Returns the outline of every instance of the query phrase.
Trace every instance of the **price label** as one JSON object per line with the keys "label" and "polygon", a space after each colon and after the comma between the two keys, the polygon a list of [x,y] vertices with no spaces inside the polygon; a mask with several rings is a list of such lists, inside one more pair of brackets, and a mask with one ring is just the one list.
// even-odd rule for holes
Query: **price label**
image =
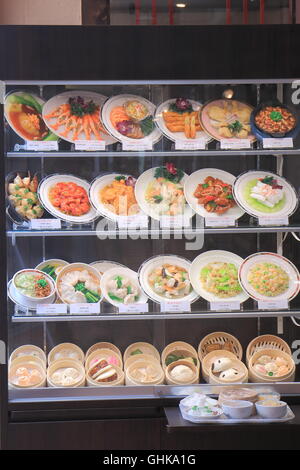
{"label": "price label", "polygon": [[175,143],[175,150],[205,150],[207,141],[206,139],[202,138],[203,139],[189,140],[176,140]]}
{"label": "price label", "polygon": [[251,147],[251,143],[250,139],[249,139],[227,138],[229,139],[221,139],[220,143],[221,149],[225,150],[246,149],[250,149]]}
{"label": "price label", "polygon": [[274,217],[262,216],[264,217],[259,217],[258,221],[260,226],[288,226],[289,224],[289,218],[287,217]]}
{"label": "price label", "polygon": [[215,311],[229,311],[240,310],[240,302],[236,301],[214,301],[210,302],[210,310]]}
{"label": "price label", "polygon": [[61,228],[61,220],[59,219],[32,219],[30,225],[32,230],[60,230]]}
{"label": "price label", "polygon": [[189,302],[185,301],[176,302],[172,301],[166,302],[168,301],[160,303],[160,308],[161,312],[175,313],[186,312],[190,312],[191,310],[191,305]]}
{"label": "price label", "polygon": [[284,310],[289,308],[289,303],[287,299],[282,300],[258,301],[258,309],[261,310]]}
{"label": "price label", "polygon": [[148,304],[144,303],[139,303],[137,304],[129,304],[125,305],[123,304],[119,306],[119,313],[131,313],[135,314],[144,313],[148,312],[149,308]]}
{"label": "price label", "polygon": [[38,315],[62,315],[67,314],[67,305],[65,304],[38,304],[37,307],[36,311]]}
{"label": "price label", "polygon": [[119,229],[130,229],[143,228],[147,228],[148,226],[148,216],[144,215],[137,215],[135,216],[119,216],[118,219],[118,225]]}
{"label": "price label", "polygon": [[75,142],[75,150],[84,151],[105,151],[106,145],[105,147],[105,142],[104,140],[100,141],[94,140],[86,141],[88,140],[79,140]]}
{"label": "price label", "polygon": [[263,141],[263,147],[264,149],[283,148],[293,148],[294,146],[293,142],[293,138],[289,137],[287,138],[264,138]]}
{"label": "price label", "polygon": [[235,226],[236,220],[235,218],[231,217],[223,217],[219,216],[221,217],[214,217],[216,218],[210,217],[205,218],[205,225],[208,227],[224,227]]}
{"label": "price label", "polygon": [[79,304],[71,304],[70,307],[70,314],[78,314],[82,315],[89,314],[87,315],[99,314],[100,312],[100,303],[85,303],[81,304],[77,303]]}
{"label": "price label", "polygon": [[165,229],[168,228],[176,228],[189,227],[190,225],[190,218],[183,215],[179,215],[177,216],[161,216],[160,219],[160,226]]}
{"label": "price label", "polygon": [[153,149],[153,144],[151,141],[147,141],[145,142],[124,142],[122,143],[122,147],[123,151],[152,151]]}
{"label": "price label", "polygon": [[58,151],[58,141],[27,141],[26,144],[26,150],[33,151],[38,151],[42,152],[49,151]]}

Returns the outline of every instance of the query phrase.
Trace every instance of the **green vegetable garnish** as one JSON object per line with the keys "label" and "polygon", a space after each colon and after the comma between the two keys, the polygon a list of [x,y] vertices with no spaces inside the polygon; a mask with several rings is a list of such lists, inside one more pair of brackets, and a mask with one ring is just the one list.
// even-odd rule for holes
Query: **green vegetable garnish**
{"label": "green vegetable garnish", "polygon": [[113,294],[114,293],[109,292],[108,294],[112,301],[113,300],[119,302],[123,302],[123,299],[120,298]]}
{"label": "green vegetable garnish", "polygon": [[238,133],[242,130],[243,126],[240,122],[240,121],[237,120],[232,123],[228,125],[228,127],[232,133]]}
{"label": "green vegetable garnish", "polygon": [[116,276],[115,279],[117,283],[117,287],[120,289],[122,286],[122,277],[120,276]]}
{"label": "green vegetable garnish", "polygon": [[163,198],[163,197],[159,195],[157,195],[153,196],[153,198],[155,203],[159,203],[162,202]]}
{"label": "green vegetable garnish", "polygon": [[143,131],[144,136],[149,136],[147,135],[151,134],[155,127],[152,116],[149,116],[147,117],[141,121],[139,123],[142,133]]}
{"label": "green vegetable garnish", "polygon": [[41,279],[37,281],[37,284],[42,287],[46,287],[48,284],[46,280],[42,279]]}
{"label": "green vegetable garnish", "polygon": [[155,172],[154,176],[156,179],[161,177],[166,179],[170,181],[175,183],[179,183],[183,177],[184,173],[181,169],[176,169],[176,173],[174,174],[168,171],[168,169],[164,166],[160,167],[158,167]]}
{"label": "green vegetable garnish", "polygon": [[143,354],[141,350],[139,349],[136,350],[131,353],[131,356],[141,354]]}
{"label": "green vegetable garnish", "polygon": [[282,114],[278,111],[273,111],[270,113],[270,117],[273,121],[277,122],[283,119],[283,118]]}
{"label": "green vegetable garnish", "polygon": [[86,298],[88,303],[96,303],[100,301],[100,296],[96,293],[89,290],[85,288],[85,284],[80,282],[79,282],[74,286],[75,290],[75,291],[79,291],[83,293],[84,294]]}
{"label": "green vegetable garnish", "polygon": [[126,180],[126,177],[122,175],[118,176],[116,176],[115,179],[117,181]]}
{"label": "green vegetable garnish", "polygon": [[209,185],[205,183],[206,184],[202,184],[202,187],[205,189],[209,187]]}
{"label": "green vegetable garnish", "polygon": [[131,286],[128,286],[127,289],[127,293],[128,295],[132,293],[132,289]]}

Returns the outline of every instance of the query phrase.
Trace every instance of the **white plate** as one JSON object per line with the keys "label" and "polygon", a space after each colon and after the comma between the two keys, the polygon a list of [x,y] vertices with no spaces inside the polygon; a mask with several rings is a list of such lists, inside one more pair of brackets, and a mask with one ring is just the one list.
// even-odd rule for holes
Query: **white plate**
{"label": "white plate", "polygon": [[[276,174],[271,172],[261,171],[250,171],[243,173],[236,178],[233,188],[234,197],[238,204],[249,214],[255,217],[263,216],[276,218],[279,217],[287,217],[293,214],[297,208],[298,204],[298,199],[297,194],[294,187],[284,178]],[[244,193],[245,187],[248,182],[260,178],[267,176],[272,176],[277,179],[279,184],[283,187],[286,199],[283,208],[274,213],[268,212],[260,211],[248,204],[244,197]]]}
{"label": "white plate", "polygon": [[139,277],[140,283],[143,289],[148,296],[154,301],[158,303],[165,302],[182,302],[186,301],[191,303],[197,300],[198,296],[196,292],[193,290],[187,295],[183,297],[169,299],[154,292],[148,281],[148,278],[151,272],[156,268],[164,264],[173,264],[185,268],[189,274],[191,262],[184,258],[178,256],[172,255],[163,255],[161,256],[155,256],[149,259],[142,264],[139,270]]}
{"label": "white plate", "polygon": [[[90,187],[89,194],[92,204],[99,214],[115,222],[119,220],[120,216],[116,214],[111,211],[101,202],[100,195],[100,191],[106,186],[112,183],[116,176],[120,176],[122,175],[127,177],[131,175],[124,174],[120,173],[111,173],[113,174],[108,174],[95,179],[92,183]],[[136,204],[138,211],[136,215],[140,215],[141,211],[137,204]]]}
{"label": "white plate", "polygon": [[122,106],[127,101],[132,100],[136,100],[142,103],[149,109],[150,115],[154,116],[155,110],[155,105],[146,99],[140,96],[125,94],[121,95],[113,96],[106,101],[102,109],[102,121],[106,128],[109,133],[121,142],[128,142],[130,143],[135,142],[141,144],[145,144],[149,143],[153,145],[154,144],[159,141],[162,135],[158,128],[154,126],[154,130],[149,135],[145,137],[140,139],[136,139],[125,136],[118,132],[116,128],[112,124],[110,118],[110,114],[113,109],[118,106]]}
{"label": "white plate", "polygon": [[[25,299],[25,297],[22,298],[18,296],[17,291],[14,287],[13,284],[13,279],[11,279],[8,283],[8,289],[7,287],[8,296],[13,303],[21,307],[22,308],[28,309],[34,311],[36,311],[37,307],[38,304],[47,303],[47,304],[51,304],[56,303],[56,292],[54,289],[53,295],[50,299],[48,298],[46,302],[41,300],[37,302],[32,301],[29,299]],[[52,283],[54,284],[54,282],[52,279]]]}
{"label": "white plate", "polygon": [[214,262],[234,263],[238,270],[244,260],[239,256],[235,254],[228,251],[220,250],[212,250],[203,253],[196,257],[192,263],[190,269],[190,276],[191,282],[195,291],[202,297],[206,300],[210,302],[218,301],[222,302],[231,301],[236,301],[242,303],[248,299],[248,295],[243,291],[237,295],[232,297],[219,297],[212,293],[208,292],[202,287],[200,279],[200,275],[202,268],[208,264]]}
{"label": "white plate", "polygon": [[137,285],[140,290],[139,300],[133,304],[143,304],[148,302],[148,298],[143,292],[139,283],[138,274],[134,271],[128,268],[124,267],[115,267],[108,270],[102,275],[101,280],[100,287],[104,297],[109,303],[117,307],[124,304],[123,303],[115,301],[110,298],[106,287],[108,281],[112,279],[114,276],[121,275],[125,276],[132,280],[133,284]]}
{"label": "white plate", "polygon": [[90,265],[99,271],[100,275],[101,275],[108,270],[114,268],[118,266],[122,267],[126,267],[125,266],[117,262],[112,261],[100,260],[101,261],[97,261],[90,263]]}
{"label": "white plate", "polygon": [[[4,111],[5,117],[10,126],[19,137],[26,141],[27,139],[17,130],[12,122],[9,117],[8,108],[10,104],[10,103],[7,102],[7,97],[8,99],[10,95],[14,95],[21,96],[25,93],[30,95],[43,107],[45,103],[45,100],[35,94],[31,92],[28,92],[28,93],[24,90],[20,90],[18,91],[13,91],[10,93],[6,95],[4,105]],[[52,130],[48,127],[50,132],[52,132]]]}
{"label": "white plate", "polygon": [[[155,115],[155,122],[159,128],[167,138],[173,141],[189,142],[193,142],[195,143],[199,140],[205,139],[207,143],[213,139],[207,135],[205,131],[196,131],[196,139],[189,139],[185,136],[184,132],[171,132],[167,127],[164,120],[163,116],[163,112],[168,111],[171,104],[175,103],[176,99],[169,99],[161,104],[157,109]],[[196,101],[189,99],[194,111],[200,111],[202,104]]]}
{"label": "white plate", "polygon": [[215,178],[218,178],[227,183],[233,186],[236,177],[228,172],[218,169],[210,168],[207,168],[198,170],[193,173],[185,180],[184,189],[185,196],[188,203],[193,210],[198,214],[205,218],[213,218],[220,219],[223,217],[231,217],[237,219],[241,217],[245,212],[237,205],[231,208],[223,214],[218,215],[217,213],[213,212],[208,212],[204,207],[204,206],[198,203],[198,199],[193,195],[199,184],[204,184],[205,177],[211,176]]}
{"label": "white plate", "polygon": [[57,265],[58,269],[59,267],[61,268],[69,264],[67,261],[60,259],[48,259],[50,260],[46,260],[38,264],[35,268],[41,271],[42,271],[43,268],[50,264],[50,265],[52,264]]}
{"label": "white plate", "polygon": [[49,213],[58,218],[65,221],[75,224],[86,224],[91,222],[96,219],[98,215],[94,208],[91,206],[89,212],[81,216],[74,216],[68,215],[63,213],[52,205],[49,198],[49,192],[51,188],[60,182],[73,182],[82,187],[86,190],[87,194],[89,193],[90,184],[86,181],[82,179],[72,175],[67,175],[55,174],[45,177],[40,183],[38,189],[38,196],[41,203]]}
{"label": "white plate", "polygon": [[[154,219],[159,221],[163,217],[169,217],[163,215],[159,215],[152,209],[152,205],[147,202],[145,198],[145,194],[148,187],[151,182],[155,179],[154,175],[156,170],[159,167],[155,167],[148,170],[141,174],[137,180],[135,186],[135,196],[139,206],[144,213],[148,215]],[[191,218],[194,214],[188,204],[186,204],[184,212],[184,218]],[[184,188],[185,182],[188,178],[188,176],[185,172],[180,182]],[[169,215],[171,220],[175,217]]]}
{"label": "white plate", "polygon": [[[291,300],[298,295],[300,287],[300,275],[298,270],[290,260],[276,253],[261,252],[259,253],[253,254],[246,258],[241,265],[239,271],[239,280],[242,286],[249,296],[256,300],[269,301]],[[282,268],[289,276],[290,280],[289,286],[287,290],[281,294],[273,297],[269,296],[265,296],[257,292],[249,283],[247,279],[249,271],[253,266],[259,263],[263,263],[265,262],[275,264]]]}
{"label": "white plate", "polygon": [[[88,101],[93,100],[94,103],[100,107],[99,116],[101,121],[101,110],[104,103],[107,99],[107,97],[95,92],[78,90],[79,91],[67,91],[53,97],[46,102],[43,108],[43,118],[46,124],[53,133],[65,140],[71,143],[76,142],[69,136],[72,135],[72,131],[70,132],[68,137],[65,137],[60,134],[66,129],[64,125],[60,126],[57,130],[53,130],[51,126],[56,123],[56,118],[52,119],[47,119],[44,117],[52,112],[59,106],[68,102],[69,98],[75,98],[79,96],[83,98],[85,102]],[[110,135],[100,132],[101,136],[105,142],[106,145],[114,144],[117,141]],[[78,140],[86,140],[84,132],[81,132],[78,137]],[[96,137],[92,132],[90,141],[97,141]]]}

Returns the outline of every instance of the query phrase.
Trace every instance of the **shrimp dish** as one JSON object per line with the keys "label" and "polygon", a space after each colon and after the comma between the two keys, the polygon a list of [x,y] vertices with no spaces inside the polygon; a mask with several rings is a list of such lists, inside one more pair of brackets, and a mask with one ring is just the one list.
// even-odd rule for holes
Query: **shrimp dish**
{"label": "shrimp dish", "polygon": [[253,266],[249,271],[248,276],[248,281],[252,288],[257,292],[262,295],[269,297],[273,297],[277,296],[286,292],[289,286],[289,277],[287,273],[279,266],[273,263],[266,263],[258,263]]}
{"label": "shrimp dish", "polygon": [[198,199],[198,204],[203,205],[205,210],[210,213],[215,213],[220,216],[236,205],[233,197],[232,190],[232,186],[229,184],[224,182],[220,179],[209,176],[205,178],[204,183],[199,183],[194,193],[194,197]]}
{"label": "shrimp dish", "polygon": [[164,264],[154,269],[149,275],[148,280],[150,286],[156,294],[160,295],[162,298],[171,299],[177,299],[185,297],[189,295],[192,290],[188,272],[185,268],[178,266],[168,264]]}
{"label": "shrimp dish", "polygon": [[40,203],[37,195],[38,181],[37,177],[35,174],[32,179],[28,171],[28,176],[22,178],[18,173],[12,182],[8,184],[7,193],[8,191],[8,198],[13,207],[18,214],[22,217],[28,220],[39,218],[43,216],[44,211]]}
{"label": "shrimp dish", "polygon": [[87,192],[84,188],[80,186],[73,182],[59,182],[52,187],[49,192],[49,199],[51,203],[56,209],[60,211],[64,214],[74,216],[81,216],[89,212],[91,208]]}

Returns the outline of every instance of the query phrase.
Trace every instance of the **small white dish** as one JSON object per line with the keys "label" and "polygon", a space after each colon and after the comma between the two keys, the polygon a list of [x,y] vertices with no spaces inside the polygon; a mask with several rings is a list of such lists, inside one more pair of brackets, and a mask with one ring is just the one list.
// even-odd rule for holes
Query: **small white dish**
{"label": "small white dish", "polygon": [[[32,309],[36,309],[38,304],[51,304],[55,302],[56,296],[56,289],[55,284],[53,279],[45,273],[36,269],[24,269],[17,272],[9,283],[8,286],[8,294],[12,301],[18,305],[27,308]],[[26,272],[30,273],[31,272],[37,274],[43,275],[48,281],[51,288],[51,292],[49,296],[45,297],[35,297],[23,294],[17,287],[15,284],[16,277]]]}
{"label": "small white dish", "polygon": [[[285,416],[287,412],[287,403],[286,403],[282,401],[275,400],[268,400],[260,401],[255,404],[257,412],[261,417],[269,419],[276,419],[281,418]],[[270,403],[276,403],[278,404],[274,405],[270,405]]]}
{"label": "small white dish", "polygon": [[253,403],[248,401],[240,400],[230,400],[232,401],[227,401],[223,402],[221,406],[222,406],[223,412],[228,416],[233,419],[244,419],[248,418],[252,415],[253,411]]}
{"label": "small white dish", "polygon": [[139,291],[138,298],[139,299],[132,303],[130,303],[135,305],[138,304],[144,304],[148,302],[148,297],[146,296],[141,288],[138,277],[138,274],[134,271],[128,268],[120,266],[122,267],[116,267],[108,270],[102,275],[100,285],[101,291],[105,300],[116,307],[124,304],[123,302],[112,299],[109,294],[108,283],[113,280],[117,276],[123,276],[129,279],[132,284],[137,287]]}

